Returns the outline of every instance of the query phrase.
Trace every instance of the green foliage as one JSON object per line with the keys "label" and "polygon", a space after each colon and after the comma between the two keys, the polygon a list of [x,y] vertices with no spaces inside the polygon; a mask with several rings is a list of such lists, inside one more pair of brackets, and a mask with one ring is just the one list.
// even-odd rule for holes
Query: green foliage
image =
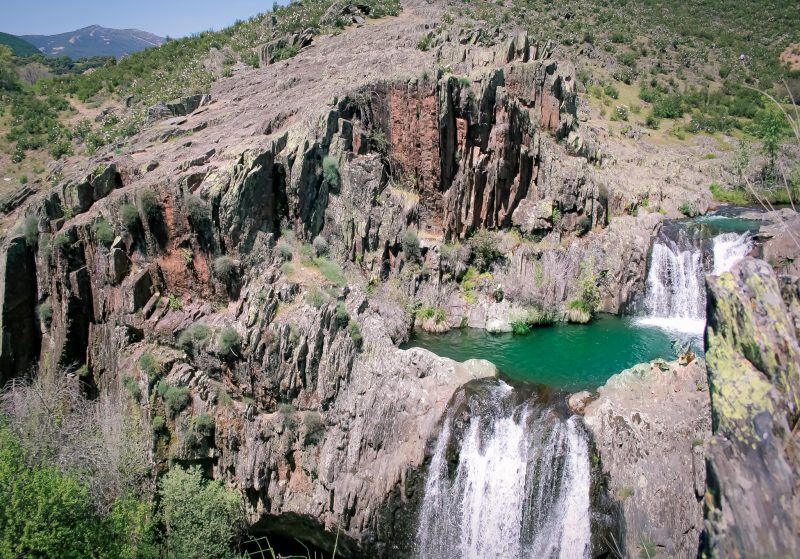
{"label": "green foliage", "polygon": [[678,210],[684,215],[688,217],[693,217],[699,214],[699,212],[695,206],[691,202],[685,201],[679,206]]}
{"label": "green foliage", "polygon": [[198,323],[190,326],[186,329],[178,336],[177,343],[179,347],[188,353],[190,353],[206,342],[211,335],[211,329],[204,324]]}
{"label": "green foliage", "polygon": [[425,35],[419,39],[417,44],[417,48],[422,51],[428,51],[433,43],[433,38],[429,35]]}
{"label": "green foliage", "polygon": [[25,461],[24,451],[16,435],[4,424],[0,424],[0,557],[15,557],[79,559],[87,557],[109,557],[113,547],[105,520],[94,512],[87,486],[49,465],[30,464]]}
{"label": "green foliage", "polygon": [[113,243],[115,236],[112,225],[105,219],[101,217],[94,222],[93,229],[97,240],[102,246],[108,247]]}
{"label": "green foliage", "polygon": [[138,204],[142,214],[148,222],[153,223],[161,217],[162,206],[157,194],[153,189],[143,189],[138,196]]}
{"label": "green foliage", "polygon": [[487,271],[495,261],[497,261],[502,256],[499,250],[496,236],[494,232],[481,228],[469,240],[472,252],[473,261],[478,270],[483,271]]}
{"label": "green foliage", "polygon": [[336,263],[327,258],[317,258],[314,262],[318,267],[323,276],[329,281],[339,287],[343,287],[348,283],[340,266]]}
{"label": "green foliage", "polygon": [[181,412],[189,403],[191,399],[189,387],[180,387],[167,384],[165,381],[161,381],[158,386],[158,392],[164,402],[167,410],[172,417]]}
{"label": "green foliage", "polygon": [[120,206],[120,217],[125,228],[132,233],[138,230],[141,224],[140,219],[139,212],[136,206],[132,204],[127,203]]}
{"label": "green foliage", "polygon": [[297,55],[300,51],[299,47],[292,45],[288,45],[281,47],[277,48],[272,54],[272,58],[273,62],[277,62],[285,60],[290,59]]}
{"label": "green foliage", "polygon": [[49,330],[52,323],[53,313],[53,308],[51,304],[47,302],[45,302],[38,306],[38,314],[39,320],[44,327]]}
{"label": "green foliage", "polygon": [[241,498],[236,490],[226,490],[220,481],[206,481],[197,466],[186,470],[176,465],[162,479],[159,484],[161,498],[162,520],[164,525],[167,554],[168,559],[187,559],[226,558],[233,557],[231,547],[234,537],[242,530],[243,514]]}
{"label": "green foliage", "polygon": [[326,294],[318,288],[314,287],[305,294],[305,300],[308,305],[316,309],[320,308],[327,302],[328,298]]}
{"label": "green foliage", "polygon": [[363,338],[359,324],[356,321],[352,319],[348,321],[348,332],[356,347],[360,347],[363,342]]}
{"label": "green foliage", "polygon": [[513,334],[518,335],[526,335],[531,332],[531,327],[524,321],[515,321],[511,323],[512,329]]}
{"label": "green foliage", "polygon": [[615,100],[619,98],[619,90],[612,84],[607,84],[603,90],[606,95],[611,98]]}
{"label": "green foliage", "polygon": [[755,118],[753,124],[754,133],[762,140],[762,152],[767,158],[767,172],[774,173],[776,160],[781,143],[789,130],[789,126],[785,116],[777,107],[769,106],[768,108],[758,113]]}
{"label": "green foliage", "polygon": [[187,211],[190,222],[195,229],[202,231],[210,227],[211,223],[211,215],[208,207],[198,196],[188,196],[186,200]]}
{"label": "green foliage", "polygon": [[235,260],[228,256],[220,256],[213,261],[213,269],[217,278],[224,283],[229,283],[235,276],[238,270],[238,264]]}
{"label": "green foliage", "polygon": [[717,201],[734,205],[746,205],[750,203],[751,199],[748,192],[743,189],[725,189],[717,183],[712,183],[710,188],[713,198]]}
{"label": "green foliage", "polygon": [[159,434],[163,432],[166,428],[166,420],[164,416],[157,415],[152,418],[151,423],[151,429],[154,434]]}
{"label": "green foliage", "polygon": [[24,219],[21,226],[21,231],[24,237],[27,246],[32,249],[36,247],[39,235],[38,225],[38,221],[34,216],[29,216]]}
{"label": "green foliage", "polygon": [[591,265],[583,264],[579,285],[579,290],[578,297],[570,302],[569,307],[570,309],[579,311],[591,317],[599,309],[600,299],[599,290],[597,286],[597,279]]}
{"label": "green foliage", "polygon": [[404,235],[402,241],[402,249],[408,261],[413,263],[418,262],[421,258],[421,252],[419,239],[415,231],[408,229]]}
{"label": "green foliage", "polygon": [[338,301],[335,310],[335,319],[338,326],[342,328],[348,325],[350,319],[350,315],[343,301]]}
{"label": "green foliage", "polygon": [[138,383],[135,378],[127,375],[122,376],[122,383],[124,388],[130,395],[133,400],[138,402],[141,397],[141,390]]}
{"label": "green foliage", "polygon": [[259,55],[253,51],[249,51],[242,53],[241,57],[241,61],[246,64],[254,68],[259,68],[260,64]]}
{"label": "green foliage", "polygon": [[140,356],[138,362],[140,371],[148,376],[151,381],[158,379],[163,373],[163,368],[160,362],[150,353],[146,352]]}
{"label": "green foliage", "polygon": [[341,183],[341,179],[337,160],[335,157],[328,155],[323,158],[322,167],[323,179],[330,190],[336,192],[340,189]]}
{"label": "green foliage", "polygon": [[312,244],[313,248],[316,255],[318,257],[326,256],[329,252],[329,246],[327,240],[322,236],[318,236],[314,238]]}
{"label": "green foliage", "polygon": [[220,354],[225,357],[233,357],[237,356],[240,350],[242,340],[238,332],[234,328],[226,327],[222,329],[219,336],[218,349]]}
{"label": "green foliage", "polygon": [[60,233],[55,236],[53,243],[56,248],[60,251],[64,251],[70,246],[71,242],[68,236],[64,233]]}

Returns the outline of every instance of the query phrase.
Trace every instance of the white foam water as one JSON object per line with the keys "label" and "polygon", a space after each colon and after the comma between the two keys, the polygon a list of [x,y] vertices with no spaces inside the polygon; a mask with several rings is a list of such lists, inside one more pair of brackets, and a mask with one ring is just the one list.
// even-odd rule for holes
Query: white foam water
{"label": "white foam water", "polygon": [[749,254],[753,246],[753,241],[750,233],[724,233],[714,238],[712,246],[713,256],[713,274],[718,275],[731,270],[735,264]]}
{"label": "white foam water", "polygon": [[[420,559],[444,558],[465,559],[484,559],[488,557],[501,557],[510,559],[547,558],[581,559],[590,556],[590,468],[587,442],[579,418],[561,419],[554,411],[530,401],[516,404],[512,387],[500,382],[487,394],[474,394],[469,404],[471,413],[460,441],[453,439],[456,412],[450,411],[436,444],[427,479],[417,535],[416,556]],[[448,460],[456,448],[458,459],[455,470]]]}

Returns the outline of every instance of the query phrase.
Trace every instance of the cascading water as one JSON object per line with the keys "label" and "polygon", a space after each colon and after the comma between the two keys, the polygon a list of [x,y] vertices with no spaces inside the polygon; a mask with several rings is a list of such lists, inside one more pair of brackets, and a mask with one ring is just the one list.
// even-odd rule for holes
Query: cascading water
{"label": "cascading water", "polygon": [[[663,234],[654,244],[648,273],[644,303],[646,315],[637,320],[638,324],[654,326],[694,336],[701,336],[705,326],[705,296],[704,275],[709,272],[718,275],[731,269],[734,264],[746,256],[752,250],[752,235],[748,232],[739,233],[729,232],[719,234],[711,238],[710,248],[705,239],[687,235],[685,230],[679,230],[679,234],[673,239]],[[705,251],[711,252],[711,271],[706,268]]]}
{"label": "cascading water", "polygon": [[541,403],[534,398],[522,398],[519,392],[504,382],[494,382],[476,389],[459,405],[451,406],[437,442],[427,478],[416,543],[416,556],[420,559],[442,558],[475,559],[489,557],[520,558],[582,558],[590,556],[590,468],[587,442],[578,417],[564,419],[553,407]]}
{"label": "cascading water", "polygon": [[736,234],[738,233],[724,233],[714,238],[712,247],[713,257],[713,275],[719,275],[730,270],[734,264],[745,257],[752,249],[753,244],[751,235],[748,233]]}

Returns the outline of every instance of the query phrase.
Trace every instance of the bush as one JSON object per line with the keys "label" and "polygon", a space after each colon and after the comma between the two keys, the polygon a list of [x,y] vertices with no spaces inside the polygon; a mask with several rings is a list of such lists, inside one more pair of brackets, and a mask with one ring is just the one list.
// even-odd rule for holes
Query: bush
{"label": "bush", "polygon": [[338,166],[338,162],[336,158],[330,155],[324,157],[322,164],[323,175],[323,179],[330,190],[335,192],[339,190],[341,178]]}
{"label": "bush", "polygon": [[166,385],[163,380],[159,386],[159,392],[165,404],[167,410],[173,417],[181,412],[189,403],[191,398],[189,387],[181,387],[170,385]]}
{"label": "bush", "polygon": [[751,200],[748,192],[743,189],[725,189],[717,183],[712,183],[710,188],[713,198],[717,201],[729,204],[743,206],[749,204]]}
{"label": "bush", "polygon": [[60,251],[65,251],[71,245],[71,241],[67,235],[63,233],[60,233],[54,237],[54,244],[56,248]]}
{"label": "bush", "polygon": [[135,232],[141,225],[139,212],[135,205],[127,203],[120,206],[120,216],[124,227],[131,233]]}
{"label": "bush", "polygon": [[615,100],[619,98],[619,91],[614,85],[610,84],[609,84],[605,86],[603,90],[605,94],[606,95]]}
{"label": "bush", "polygon": [[53,313],[53,308],[51,304],[47,302],[40,304],[38,310],[38,315],[40,323],[48,330],[49,330],[52,323]]}
{"label": "bush", "polygon": [[97,242],[108,248],[113,242],[115,237],[113,229],[110,223],[105,218],[99,218],[93,223],[93,228]]}
{"label": "bush", "polygon": [[524,321],[515,321],[511,323],[512,329],[513,334],[518,335],[526,335],[530,333],[531,329],[530,325],[529,325]]}
{"label": "bush", "polygon": [[292,246],[285,242],[281,242],[278,246],[278,250],[282,258],[287,261],[293,259],[293,251]]}
{"label": "bush", "polygon": [[417,44],[417,48],[422,51],[428,51],[431,46],[433,41],[431,35],[426,35],[419,39]]}
{"label": "bush", "polygon": [[161,213],[161,203],[155,191],[151,189],[145,189],[139,193],[138,200],[142,213],[149,222],[153,222],[159,218]]}
{"label": "bush", "polygon": [[187,211],[190,222],[195,229],[200,230],[204,230],[210,227],[211,221],[210,211],[205,203],[199,198],[195,196],[189,196],[186,200]]}
{"label": "bush", "polygon": [[128,392],[133,400],[137,402],[141,399],[141,391],[138,382],[132,377],[128,375],[124,375],[122,378],[122,382],[123,386]]}
{"label": "bush", "polygon": [[327,240],[322,236],[317,236],[313,241],[312,245],[314,249],[315,253],[317,257],[326,256],[329,251],[329,246]]}
{"label": "bush", "polygon": [[316,263],[320,271],[325,278],[332,283],[340,287],[344,287],[347,283],[346,279],[340,266],[334,262],[326,258],[318,258],[315,263]]}
{"label": "bush", "polygon": [[152,418],[151,423],[151,429],[154,434],[160,434],[166,427],[166,421],[164,416],[157,415]]}
{"label": "bush", "polygon": [[339,301],[336,306],[335,313],[335,317],[336,323],[339,327],[343,327],[347,326],[350,320],[350,315],[343,301]]}
{"label": "bush", "polygon": [[656,116],[651,113],[646,117],[645,124],[648,128],[655,130],[659,128],[660,124],[660,120]]}
{"label": "bush", "polygon": [[496,236],[494,233],[486,229],[480,229],[470,238],[469,242],[472,250],[473,262],[480,271],[486,271],[490,268],[492,264],[502,256],[499,251]]}
{"label": "bush", "polygon": [[314,287],[309,291],[305,294],[305,300],[308,305],[316,309],[321,308],[327,301],[328,297],[323,291],[318,288]]}
{"label": "bush", "polygon": [[149,377],[151,381],[160,377],[163,371],[162,366],[154,356],[150,353],[143,353],[138,360],[140,371],[144,373]]}
{"label": "bush", "polygon": [[204,343],[211,335],[211,329],[207,326],[203,324],[194,324],[183,331],[178,337],[177,342],[178,346],[186,352],[190,353],[196,348]]}
{"label": "bush", "polygon": [[348,332],[356,347],[360,347],[363,341],[363,336],[362,336],[359,324],[354,320],[349,320],[348,325]]}
{"label": "bush", "polygon": [[238,267],[238,263],[235,260],[228,256],[220,256],[213,261],[213,269],[216,276],[219,280],[227,284],[234,278]]}
{"label": "bush", "polygon": [[220,333],[218,345],[219,353],[225,357],[230,357],[232,356],[237,357],[241,346],[241,337],[235,329],[226,326]]}
{"label": "bush", "polygon": [[38,225],[38,221],[34,216],[29,216],[22,222],[22,232],[27,246],[31,248],[35,248],[37,244],[39,235]]}
{"label": "bush", "polygon": [[416,233],[412,230],[407,230],[402,240],[402,249],[408,261],[413,263],[418,262],[421,258],[420,242]]}
{"label": "bush", "polygon": [[169,557],[185,559],[225,558],[232,557],[231,546],[234,538],[242,528],[243,512],[240,495],[237,491],[225,489],[221,482],[204,480],[198,467],[193,467],[187,470],[177,466],[169,470],[159,483],[163,521],[165,533],[166,545],[170,552]]}

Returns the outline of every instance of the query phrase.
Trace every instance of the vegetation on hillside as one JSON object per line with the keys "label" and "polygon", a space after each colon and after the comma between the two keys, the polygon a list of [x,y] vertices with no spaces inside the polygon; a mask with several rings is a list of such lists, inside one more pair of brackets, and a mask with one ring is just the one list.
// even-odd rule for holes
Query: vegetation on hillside
{"label": "vegetation on hillside", "polygon": [[38,49],[33,45],[21,38],[7,33],[0,32],[0,45],[5,45],[11,48],[11,49],[15,56],[22,57],[31,56],[39,53]]}

